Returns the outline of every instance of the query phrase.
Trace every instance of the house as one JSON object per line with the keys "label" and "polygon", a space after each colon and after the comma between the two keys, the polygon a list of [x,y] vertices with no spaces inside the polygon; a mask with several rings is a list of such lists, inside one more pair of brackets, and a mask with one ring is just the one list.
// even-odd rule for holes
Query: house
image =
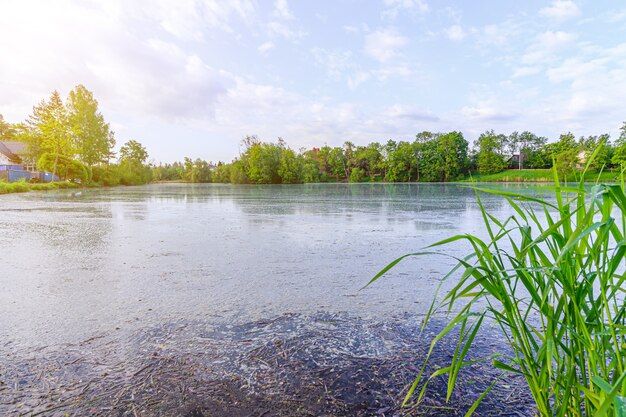
{"label": "house", "polygon": [[25,143],[20,142],[4,141],[0,141],[0,165],[21,165],[23,161],[22,162],[22,158],[27,152],[27,148]]}
{"label": "house", "polygon": [[507,169],[520,169],[520,154],[512,154],[506,161]]}
{"label": "house", "polygon": [[[4,141],[0,141],[0,181],[4,181],[13,182],[22,180],[27,181],[41,181],[48,182],[52,180],[52,175],[44,172],[35,172],[33,164],[28,164],[28,149],[26,144],[21,142]],[[53,180],[58,181],[58,176],[55,175]]]}

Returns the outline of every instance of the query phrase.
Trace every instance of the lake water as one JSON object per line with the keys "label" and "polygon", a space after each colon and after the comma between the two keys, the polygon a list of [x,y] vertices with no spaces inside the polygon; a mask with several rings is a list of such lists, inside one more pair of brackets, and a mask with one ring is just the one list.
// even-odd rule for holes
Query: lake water
{"label": "lake water", "polygon": [[[442,255],[409,259],[369,288],[359,291],[382,267],[401,255],[418,250],[441,239],[459,233],[485,234],[474,191],[454,184],[322,184],[271,186],[198,185],[170,184],[137,187],[0,195],[0,339],[15,348],[75,342],[103,332],[134,329],[182,319],[238,323],[290,313],[347,312],[356,316],[381,318],[407,312],[419,314],[427,309],[439,279],[455,263]],[[485,208],[501,218],[512,213],[501,198],[484,195]],[[453,255],[465,255],[467,248],[458,244],[446,247],[443,251]],[[523,185],[508,185],[514,191],[531,189]]]}

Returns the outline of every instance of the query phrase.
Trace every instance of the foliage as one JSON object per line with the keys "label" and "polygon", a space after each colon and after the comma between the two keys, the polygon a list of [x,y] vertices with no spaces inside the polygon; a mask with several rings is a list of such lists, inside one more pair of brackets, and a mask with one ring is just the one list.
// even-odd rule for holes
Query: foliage
{"label": "foliage", "polygon": [[[43,100],[33,108],[32,113],[25,122],[12,125],[6,123],[0,118],[0,132],[3,140],[12,139],[27,144],[28,154],[22,157],[25,164],[37,164],[38,169],[52,172],[61,178],[85,184],[116,185],[121,184],[142,184],[151,180],[153,172],[145,165],[147,153],[144,147],[136,141],[130,141],[122,147],[121,164],[117,165],[108,163],[114,155],[113,149],[115,142],[114,133],[98,109],[98,103],[91,92],[82,85],[78,85],[70,93],[65,104],[58,92],[54,91],[48,100]],[[2,132],[10,128],[10,136]]]}
{"label": "foliage", "polygon": [[[474,175],[469,179],[463,181],[488,182],[553,182],[553,169],[509,169],[496,174],[484,175]],[[619,176],[619,172],[611,169],[600,171],[588,170],[583,173],[573,172],[566,176],[565,179],[568,182],[576,182],[582,179],[586,182],[594,182],[598,181],[605,182],[615,182]]]}
{"label": "foliage", "polygon": [[[623,272],[623,265],[626,260],[626,196],[623,185],[596,185],[588,192],[582,179],[576,188],[561,189],[556,169],[554,175],[555,203],[519,194],[476,188],[478,202],[489,238],[485,240],[470,234],[458,235],[436,243],[434,247],[461,241],[467,242],[473,250],[469,257],[457,258],[459,266],[443,279],[448,280],[459,267],[463,272],[460,279],[436,308],[434,303],[423,325],[440,309],[451,311],[458,308],[447,326],[433,339],[426,363],[436,343],[456,327],[460,327],[460,337],[450,365],[440,369],[424,381],[424,366],[406,396],[405,403],[416,393],[420,402],[431,378],[448,374],[447,399],[451,396],[460,371],[475,362],[465,358],[478,332],[486,322],[493,322],[503,331],[513,352],[512,356],[497,355],[489,358],[497,369],[522,375],[525,379],[541,416],[621,416],[626,395],[626,356],[623,351],[626,341],[626,308],[623,292],[626,276]],[[503,221],[488,213],[481,202],[480,192],[498,195],[506,199],[516,214]],[[372,283],[405,257],[393,262],[373,278]]]}
{"label": "foliage", "polygon": [[507,137],[501,134],[498,135],[496,135],[493,130],[482,133],[476,142],[479,149],[477,155],[477,166],[479,174],[492,174],[500,172],[506,168],[507,164],[503,151],[504,147],[506,143]]}
{"label": "foliage", "polygon": [[9,123],[5,121],[1,113],[0,116],[0,141],[11,141],[15,139],[16,133],[15,127]]}
{"label": "foliage", "polygon": [[62,188],[74,188],[79,186],[75,183],[67,182],[37,183],[30,183],[23,181],[19,181],[10,183],[6,182],[0,181],[0,194],[16,193],[27,192],[33,190],[39,191],[48,190],[54,190]]}
{"label": "foliage", "polygon": [[94,165],[108,163],[113,154],[112,150],[115,144],[114,133],[109,129],[109,124],[104,121],[104,118],[98,110],[98,103],[91,92],[82,85],[77,85],[70,93],[67,101],[68,121],[72,139],[72,145],[76,152],[77,157],[91,169]]}
{"label": "foliage", "polygon": [[350,182],[362,182],[364,177],[364,170],[360,168],[352,168],[352,171],[350,177]]}
{"label": "foliage", "polygon": [[[533,155],[537,154],[547,142],[547,138],[538,136],[528,131],[521,132],[523,133],[514,132],[510,134],[507,140],[507,144],[511,154],[518,154],[518,168],[523,169],[525,165],[525,161],[527,161],[527,166],[531,168],[539,168],[538,166],[534,167],[531,162]],[[547,161],[548,166],[552,161]]]}
{"label": "foliage", "polygon": [[52,172],[56,172],[58,176],[61,180],[68,180],[73,182],[84,183],[88,182],[89,176],[88,170],[86,166],[80,162],[63,155],[58,155],[47,152],[41,156],[37,163],[37,168],[41,171]]}

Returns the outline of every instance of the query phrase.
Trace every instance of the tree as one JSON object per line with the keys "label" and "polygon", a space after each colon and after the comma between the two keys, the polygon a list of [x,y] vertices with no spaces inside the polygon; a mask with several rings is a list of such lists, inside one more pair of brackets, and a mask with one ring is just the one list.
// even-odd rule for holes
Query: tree
{"label": "tree", "polygon": [[108,123],[105,123],[104,118],[98,110],[98,103],[93,96],[93,94],[82,85],[78,85],[70,93],[67,101],[68,119],[73,145],[79,160],[86,164],[91,172],[94,165],[108,162],[115,144],[114,134],[110,129]]}
{"label": "tree", "polygon": [[620,134],[619,138],[615,142],[615,147],[614,154],[612,157],[611,162],[616,165],[622,165],[626,164],[626,122],[622,122],[624,123],[620,129]]}
{"label": "tree", "polygon": [[[44,153],[37,162],[38,169],[42,171],[52,171],[57,173],[59,178],[76,182],[83,183],[87,182],[89,179],[89,173],[87,167],[80,162],[64,155],[56,155],[52,153]],[[56,169],[54,166],[56,163]]]}
{"label": "tree", "polygon": [[575,136],[570,132],[560,135],[559,141],[553,144],[550,148],[552,151],[552,157],[555,162],[557,171],[561,177],[565,177],[572,172],[573,172],[578,161],[578,146],[575,140]]}
{"label": "tree", "polygon": [[67,156],[72,154],[71,147],[71,136],[67,110],[63,103],[59,93],[55,89],[51,96],[49,102],[42,101],[39,105],[34,108],[33,114],[36,128],[40,134],[41,143],[41,147],[44,151],[54,155],[54,160],[52,168],[52,179],[56,174],[57,164],[61,155]]}
{"label": "tree", "polygon": [[457,178],[466,168],[468,160],[467,149],[468,151],[468,143],[464,138],[461,132],[457,132],[453,131],[439,136],[437,142],[437,149],[441,157],[441,164],[438,170],[440,173],[440,180],[445,182]]}
{"label": "tree", "polygon": [[501,134],[495,134],[493,130],[482,133],[477,141],[478,152],[476,161],[479,173],[485,175],[497,173],[503,171],[507,165],[505,158],[502,152],[503,144],[506,140],[506,136]]}
{"label": "tree", "polygon": [[148,154],[145,148],[138,142],[134,140],[130,140],[124,144],[121,148],[119,153],[120,157],[120,163],[126,167],[130,173],[142,167],[148,157]]}
{"label": "tree", "polygon": [[539,150],[548,140],[544,137],[540,137],[528,131],[525,131],[520,134],[517,132],[513,132],[508,138],[508,145],[512,154],[518,154],[518,169],[524,169],[524,160],[528,161],[531,159],[531,155]]}
{"label": "tree", "polygon": [[417,134],[416,139],[413,143],[413,150],[416,162],[416,166],[417,170],[416,175],[416,181],[420,182],[420,168],[422,164],[422,159],[428,143],[436,139],[438,135],[428,131],[424,131]]}
{"label": "tree", "polygon": [[9,123],[5,121],[3,116],[4,115],[0,114],[0,141],[12,141],[14,140],[16,135],[16,131],[12,124]]}
{"label": "tree", "polygon": [[373,142],[364,147],[359,147],[357,153],[357,160],[362,161],[365,168],[367,174],[370,178],[370,181],[374,181],[376,173],[376,171],[379,167],[383,158],[380,149],[380,144]]}
{"label": "tree", "polygon": [[282,153],[280,161],[280,165],[278,171],[282,183],[287,184],[292,184],[302,182],[300,181],[301,171],[301,159],[296,157],[295,152],[289,148],[285,148]]}
{"label": "tree", "polygon": [[279,171],[283,146],[279,143],[278,145],[269,143],[255,143],[248,149],[246,153],[248,164],[248,169],[247,176],[251,182],[261,184],[276,184],[281,182]]}
{"label": "tree", "polygon": [[331,174],[336,176],[336,180],[342,175],[346,175],[346,170],[347,170],[345,157],[343,148],[339,147],[336,147],[331,149],[328,155],[328,162]]}

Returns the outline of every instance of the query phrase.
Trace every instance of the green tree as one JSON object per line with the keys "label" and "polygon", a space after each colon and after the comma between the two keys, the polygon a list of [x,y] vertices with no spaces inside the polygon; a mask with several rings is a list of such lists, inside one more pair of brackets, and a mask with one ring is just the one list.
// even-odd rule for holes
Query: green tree
{"label": "green tree", "polygon": [[11,141],[15,140],[16,132],[16,131],[13,125],[5,121],[3,116],[4,115],[0,114],[0,141]]}
{"label": "green tree", "polygon": [[320,173],[319,162],[311,156],[309,156],[309,150],[305,155],[301,155],[302,160],[301,164],[302,170],[302,181],[306,183],[312,183],[320,181]]}
{"label": "green tree", "polygon": [[559,141],[555,143],[550,148],[552,152],[552,157],[555,162],[557,171],[560,177],[565,177],[574,171],[578,162],[579,147],[575,140],[575,136],[570,132],[560,135]]}
{"label": "green tree", "polygon": [[622,122],[624,123],[620,129],[620,135],[615,142],[615,148],[614,153],[612,157],[611,162],[616,165],[622,165],[622,166],[626,164],[626,122]]}
{"label": "green tree", "polygon": [[292,149],[288,148],[284,148],[281,155],[280,164],[278,171],[282,183],[287,184],[292,184],[301,182],[300,178],[301,174],[301,159],[297,157],[295,153]]}
{"label": "green tree", "polygon": [[150,181],[152,172],[149,168],[144,165],[148,157],[148,154],[144,146],[134,140],[130,140],[123,145],[120,150],[119,157],[120,167],[122,168],[121,177],[122,184],[127,185],[133,185],[142,184]]}
{"label": "green tree", "polygon": [[416,140],[412,143],[413,148],[413,152],[415,157],[416,163],[416,181],[420,182],[420,175],[422,163],[422,160],[429,143],[437,139],[438,135],[428,131],[424,131],[416,134]]}
{"label": "green tree", "polygon": [[67,101],[68,119],[74,149],[79,159],[92,171],[92,166],[108,162],[115,144],[114,134],[110,129],[109,124],[104,121],[104,118],[98,110],[98,103],[91,92],[82,85],[77,85],[70,93]]}
{"label": "green tree", "polygon": [[376,172],[380,166],[381,162],[383,158],[380,149],[380,144],[373,142],[364,147],[357,148],[357,164],[364,169],[366,174],[370,179],[370,181],[374,181],[375,179]]}
{"label": "green tree", "polygon": [[457,178],[465,171],[468,161],[468,143],[464,138],[462,133],[453,131],[439,136],[437,140],[437,150],[441,157],[441,164],[437,167],[440,174],[440,180],[446,182]]}
{"label": "green tree", "polygon": [[57,166],[60,156],[68,156],[72,154],[71,145],[71,135],[67,109],[64,104],[59,93],[55,90],[52,94],[48,102],[42,102],[34,112],[37,116],[36,128],[40,134],[41,143],[41,147],[44,151],[54,155],[54,161],[52,167],[52,175],[53,179],[56,174]]}
{"label": "green tree", "polygon": [[495,134],[492,129],[481,134],[477,141],[478,152],[476,161],[479,173],[484,175],[497,173],[503,171],[507,165],[505,158],[502,151],[506,136],[501,134]]}
{"label": "green tree", "polygon": [[524,169],[524,161],[530,161],[532,154],[540,150],[541,148],[548,140],[544,137],[540,137],[528,131],[521,132],[523,133],[513,132],[508,138],[508,144],[511,154],[519,154],[518,161],[518,169]]}
{"label": "green tree", "polygon": [[247,175],[251,182],[261,184],[276,184],[281,182],[279,171],[283,148],[281,144],[261,143],[254,143],[248,150],[246,154],[249,166]]}
{"label": "green tree", "polygon": [[328,157],[328,162],[330,173],[338,179],[342,176],[346,176],[346,172],[347,168],[346,161],[344,153],[344,149],[340,147],[335,147],[330,150]]}
{"label": "green tree", "polygon": [[51,171],[57,175],[61,179],[75,182],[84,183],[89,180],[89,173],[87,167],[80,162],[64,155],[56,155],[52,153],[44,153],[37,162],[38,169],[42,171]]}

